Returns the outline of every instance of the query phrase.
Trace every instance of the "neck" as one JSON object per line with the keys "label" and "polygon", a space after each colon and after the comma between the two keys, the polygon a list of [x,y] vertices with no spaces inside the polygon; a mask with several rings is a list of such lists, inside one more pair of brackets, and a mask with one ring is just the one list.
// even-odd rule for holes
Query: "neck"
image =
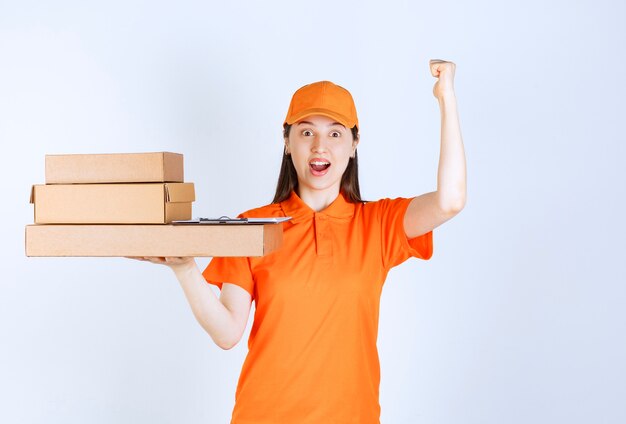
{"label": "neck", "polygon": [[317,212],[319,212],[327,208],[339,195],[339,187],[326,190],[314,190],[300,186],[297,191],[298,196],[312,209]]}

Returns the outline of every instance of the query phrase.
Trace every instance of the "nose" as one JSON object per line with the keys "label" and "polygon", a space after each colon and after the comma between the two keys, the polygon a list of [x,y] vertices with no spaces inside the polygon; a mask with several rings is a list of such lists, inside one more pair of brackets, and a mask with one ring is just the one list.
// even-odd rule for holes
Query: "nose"
{"label": "nose", "polygon": [[326,142],[323,137],[322,137],[318,135],[316,136],[315,136],[312,144],[311,147],[312,152],[318,153],[321,152],[325,152],[326,150]]}

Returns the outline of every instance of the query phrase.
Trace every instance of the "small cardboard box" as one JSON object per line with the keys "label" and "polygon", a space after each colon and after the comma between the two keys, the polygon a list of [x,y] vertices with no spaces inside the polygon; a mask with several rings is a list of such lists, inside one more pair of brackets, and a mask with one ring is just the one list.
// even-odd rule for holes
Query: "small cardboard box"
{"label": "small cardboard box", "polygon": [[219,256],[263,256],[279,248],[282,244],[283,236],[282,223],[277,224],[215,225],[28,225],[25,230],[26,256],[37,256],[56,257],[67,256],[74,257],[81,256],[104,257],[127,256],[191,256],[196,257]]}
{"label": "small cardboard box", "polygon": [[169,152],[157,152],[153,153],[103,154],[79,154],[57,155],[45,155],[45,176],[46,184],[116,183],[151,182],[184,182],[183,163],[183,155]]}
{"label": "small cardboard box", "polygon": [[168,223],[174,220],[184,220],[191,219],[192,211],[192,203],[195,199],[194,183],[147,183],[145,184],[102,184],[34,185],[31,192],[31,203],[34,203],[34,222],[38,224],[158,224]]}

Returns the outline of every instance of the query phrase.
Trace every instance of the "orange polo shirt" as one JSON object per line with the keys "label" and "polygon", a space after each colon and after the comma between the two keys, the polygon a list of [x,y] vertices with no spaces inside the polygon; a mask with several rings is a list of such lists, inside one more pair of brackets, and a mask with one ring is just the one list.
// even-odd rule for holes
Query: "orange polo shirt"
{"label": "orange polo shirt", "polygon": [[223,282],[239,285],[251,294],[255,302],[255,316],[248,343],[249,352],[244,362],[237,389],[231,424],[262,424],[379,423],[380,412],[379,397],[380,372],[377,342],[380,297],[383,284],[389,270],[410,257],[429,259],[433,250],[432,232],[407,240],[402,221],[411,198],[384,199],[374,202],[356,204],[347,202],[342,193],[323,211],[315,212],[293,192],[287,201],[251,210],[240,215],[246,217],[273,217],[292,216],[292,220],[284,223],[284,242],[280,249],[264,257],[254,258],[214,258],[202,273],[207,281],[220,287]]}

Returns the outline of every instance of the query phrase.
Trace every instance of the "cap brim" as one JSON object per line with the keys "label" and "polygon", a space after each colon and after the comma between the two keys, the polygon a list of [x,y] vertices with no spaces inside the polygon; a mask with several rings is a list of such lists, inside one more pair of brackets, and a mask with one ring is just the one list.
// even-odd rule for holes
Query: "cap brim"
{"label": "cap brim", "polygon": [[284,123],[284,125],[288,124],[291,125],[307,117],[315,115],[321,115],[335,120],[339,123],[343,125],[347,128],[352,128],[358,124],[350,120],[345,116],[329,110],[325,109],[315,108],[317,109],[310,109],[303,111],[287,120]]}

